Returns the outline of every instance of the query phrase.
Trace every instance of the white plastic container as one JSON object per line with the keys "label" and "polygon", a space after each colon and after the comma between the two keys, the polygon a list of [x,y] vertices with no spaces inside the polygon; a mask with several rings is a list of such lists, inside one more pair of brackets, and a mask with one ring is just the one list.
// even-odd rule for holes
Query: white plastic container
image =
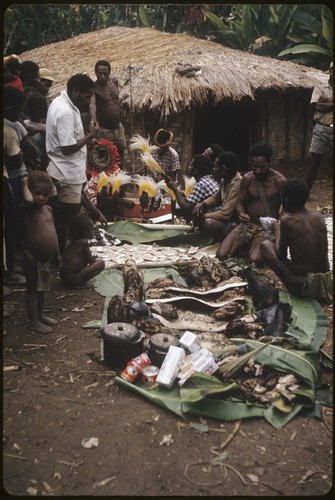
{"label": "white plastic container", "polygon": [[182,386],[186,381],[189,378],[196,372],[201,372],[211,376],[219,367],[215,362],[214,358],[211,352],[204,348],[203,348],[188,356],[187,357],[181,369],[178,374],[179,381],[178,382],[179,386]]}
{"label": "white plastic container", "polygon": [[159,385],[168,389],[171,389],[181,367],[185,356],[185,352],[183,348],[175,346],[170,346],[168,351],[165,357],[157,378],[157,382]]}
{"label": "white plastic container", "polygon": [[180,339],[179,341],[182,346],[183,347],[184,347],[187,352],[192,353],[193,353],[201,349],[201,345],[198,340],[197,335],[192,332],[187,330]]}

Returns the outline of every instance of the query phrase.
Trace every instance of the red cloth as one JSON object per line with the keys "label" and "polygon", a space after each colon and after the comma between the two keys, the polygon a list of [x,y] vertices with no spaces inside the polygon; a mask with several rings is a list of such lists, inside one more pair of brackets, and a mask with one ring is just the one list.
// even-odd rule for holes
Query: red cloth
{"label": "red cloth", "polygon": [[5,84],[5,86],[12,86],[17,88],[23,92],[23,87],[21,79],[18,77],[16,77],[15,80],[13,80]]}

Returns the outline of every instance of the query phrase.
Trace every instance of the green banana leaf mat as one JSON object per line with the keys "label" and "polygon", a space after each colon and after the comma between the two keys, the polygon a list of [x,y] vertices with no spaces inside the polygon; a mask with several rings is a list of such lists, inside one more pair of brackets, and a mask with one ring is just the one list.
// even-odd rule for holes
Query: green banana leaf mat
{"label": "green banana leaf mat", "polygon": [[[332,369],[332,359],[320,349],[326,340],[329,321],[320,304],[316,300],[299,298],[280,290],[280,300],[288,302],[292,305],[292,321],[286,333],[286,337],[294,341],[294,349],[271,343],[261,350],[262,341],[240,338],[230,339],[241,353],[255,351],[254,360],[259,363],[283,372],[293,374],[299,378],[299,387],[295,392],[282,391],[281,396],[271,403],[263,404],[246,402],[236,396],[237,384],[233,379],[223,382],[216,377],[198,373],[194,374],[181,388],[177,384],[170,390],[157,386],[150,389],[140,382],[130,383],[118,376],[114,379],[116,383],[146,398],[155,404],[171,411],[180,416],[191,414],[227,421],[258,417],[264,418],[275,428],[280,429],[298,414],[309,416],[321,417],[321,404],[332,406],[331,388],[318,388],[318,379],[322,362],[326,361],[328,369]],[[122,221],[112,225],[111,232],[122,241],[133,243],[147,242],[160,240],[160,244],[175,246],[180,244],[199,245],[207,245],[210,241],[204,240],[204,236],[196,233],[188,234],[179,229],[174,230],[142,228],[132,228],[135,224]],[[123,286],[122,271],[115,269],[110,269],[104,271],[92,281],[96,291],[105,297],[105,304],[102,319],[84,324],[83,328],[97,328],[106,324],[107,308],[110,298],[115,294],[123,295]],[[172,274],[175,281],[181,285],[186,285],[175,268],[157,268],[155,269],[142,269],[145,284],[168,273]]]}

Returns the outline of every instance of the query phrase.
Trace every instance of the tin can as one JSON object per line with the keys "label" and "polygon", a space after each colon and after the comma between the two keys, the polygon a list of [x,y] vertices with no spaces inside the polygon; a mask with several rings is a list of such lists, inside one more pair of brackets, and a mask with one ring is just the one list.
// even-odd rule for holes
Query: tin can
{"label": "tin can", "polygon": [[139,365],[142,369],[146,366],[151,365],[151,361],[149,357],[146,353],[143,353],[138,356],[132,359],[131,361],[133,361]]}
{"label": "tin can", "polygon": [[131,383],[135,380],[142,371],[144,367],[145,367],[151,364],[150,360],[146,353],[143,353],[138,356],[130,360],[120,374],[120,377],[127,381]]}
{"label": "tin can", "polygon": [[153,365],[149,365],[145,367],[144,367],[141,373],[141,379],[144,384],[152,385],[152,384],[156,383],[156,381],[159,371],[159,367]]}

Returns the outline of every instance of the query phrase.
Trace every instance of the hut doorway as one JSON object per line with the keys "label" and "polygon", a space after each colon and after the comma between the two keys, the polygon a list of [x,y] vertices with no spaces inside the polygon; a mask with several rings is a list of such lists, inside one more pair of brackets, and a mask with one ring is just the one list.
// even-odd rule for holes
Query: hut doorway
{"label": "hut doorway", "polygon": [[222,145],[224,149],[235,152],[238,156],[240,160],[240,167],[242,171],[248,170],[248,155],[250,144],[251,130],[251,101],[238,101],[240,102],[225,101],[214,106],[212,105],[204,106],[195,110],[194,131],[194,154],[201,153],[212,143],[216,143]]}

